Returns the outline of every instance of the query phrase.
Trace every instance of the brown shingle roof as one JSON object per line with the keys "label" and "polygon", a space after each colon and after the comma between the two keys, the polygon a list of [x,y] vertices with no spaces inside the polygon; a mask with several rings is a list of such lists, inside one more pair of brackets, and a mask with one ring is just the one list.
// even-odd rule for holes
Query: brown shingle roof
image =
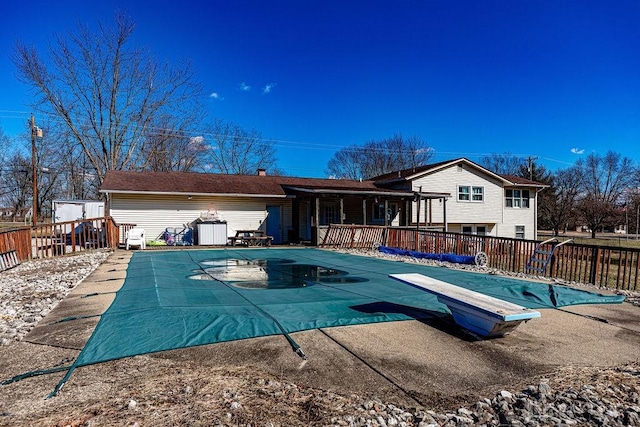
{"label": "brown shingle roof", "polygon": [[445,164],[453,162],[455,160],[450,160],[426,165],[410,168],[381,175],[371,178],[371,180],[376,182],[392,180],[397,179],[403,179],[413,175],[419,173],[425,172],[438,167]]}
{"label": "brown shingle roof", "polygon": [[525,185],[537,187],[544,187],[547,185],[538,182],[512,175],[502,175],[496,174],[488,169],[465,158],[456,159],[440,162],[389,173],[372,178],[372,180],[380,184],[386,182],[406,180],[409,177],[436,169],[447,164],[454,164],[461,161],[466,162],[480,169],[484,170],[513,184],[518,185]]}
{"label": "brown shingle roof", "polygon": [[284,187],[293,187],[309,189],[327,189],[383,192],[388,191],[395,191],[378,188],[373,181],[363,181],[292,177],[280,176],[234,175],[181,172],[147,172],[117,171],[113,170],[107,172],[101,188],[101,192],[133,192],[197,194],[235,194],[285,196],[286,192]]}
{"label": "brown shingle roof", "polygon": [[542,183],[517,176],[513,175],[500,175],[501,177],[510,182],[517,185],[523,185],[543,187],[544,187],[548,185]]}

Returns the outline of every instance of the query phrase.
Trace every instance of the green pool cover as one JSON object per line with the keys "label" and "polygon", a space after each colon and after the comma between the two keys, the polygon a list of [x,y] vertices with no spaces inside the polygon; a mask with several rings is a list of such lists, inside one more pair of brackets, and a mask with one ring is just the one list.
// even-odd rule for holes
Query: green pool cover
{"label": "green pool cover", "polygon": [[93,334],[61,384],[66,380],[75,367],[159,351],[319,328],[442,316],[450,314],[447,307],[439,303],[433,295],[389,278],[390,273],[421,273],[447,282],[531,308],[550,308],[577,304],[619,303],[625,298],[618,296],[607,296],[571,288],[462,271],[305,248],[287,249],[270,248],[264,249],[180,250],[176,251],[142,251],[134,253],[128,266],[126,279],[112,304],[102,316]]}

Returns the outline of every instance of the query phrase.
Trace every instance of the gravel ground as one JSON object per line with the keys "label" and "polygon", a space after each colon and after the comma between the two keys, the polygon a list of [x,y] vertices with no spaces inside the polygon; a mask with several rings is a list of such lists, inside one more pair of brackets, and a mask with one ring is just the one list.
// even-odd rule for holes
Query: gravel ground
{"label": "gravel ground", "polygon": [[[606,369],[586,368],[565,368],[548,378],[532,378],[531,383],[520,390],[496,390],[496,394],[474,402],[461,402],[448,408],[403,408],[370,396],[347,395],[303,387],[246,367],[239,367],[235,370],[206,368],[148,356],[137,357],[84,368],[74,374],[75,379],[57,399],[43,400],[40,396],[58,380],[30,379],[0,388],[0,425],[85,426],[209,425],[280,426],[292,425],[389,426],[414,426],[503,425],[526,426],[569,425],[640,425],[640,362]],[[10,372],[8,359],[18,363],[31,352],[52,365],[56,360],[73,358],[78,352],[33,345],[20,340],[63,298],[109,256],[109,252],[93,252],[59,259],[28,262],[0,274],[0,361],[0,372]],[[444,267],[480,270],[492,274],[505,274],[480,267],[449,265],[445,263],[420,260]],[[349,251],[360,255],[383,256],[379,253]],[[637,303],[638,295],[629,293],[627,297]]]}

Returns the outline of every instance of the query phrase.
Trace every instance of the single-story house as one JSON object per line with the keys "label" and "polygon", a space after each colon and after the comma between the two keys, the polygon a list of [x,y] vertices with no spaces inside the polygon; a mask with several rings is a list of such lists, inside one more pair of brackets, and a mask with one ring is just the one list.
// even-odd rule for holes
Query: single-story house
{"label": "single-story house", "polygon": [[263,230],[272,237],[274,244],[305,241],[316,244],[329,224],[352,224],[435,227],[443,230],[511,237],[534,238],[536,230],[536,204],[538,191],[546,187],[542,184],[514,177],[501,177],[464,158],[408,170],[400,171],[363,181],[272,176],[261,170],[255,175],[233,175],[181,172],[152,172],[108,171],[100,190],[108,198],[108,213],[119,223],[134,223],[146,230],[148,240],[160,237],[167,228],[179,228],[201,220],[217,220],[226,222],[228,238],[234,236],[237,230]]}

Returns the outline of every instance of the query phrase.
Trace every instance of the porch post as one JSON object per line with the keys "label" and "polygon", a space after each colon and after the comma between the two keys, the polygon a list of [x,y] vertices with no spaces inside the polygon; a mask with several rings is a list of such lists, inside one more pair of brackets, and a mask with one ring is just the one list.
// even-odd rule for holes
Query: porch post
{"label": "porch post", "polygon": [[367,225],[366,220],[366,205],[367,207],[366,201],[366,197],[363,197],[362,206],[362,212],[363,216],[362,223],[363,225]]}
{"label": "porch post", "polygon": [[404,222],[403,226],[409,226],[411,221],[411,216],[410,218],[411,212],[410,208],[411,206],[411,201],[407,200],[405,200],[404,215]]}
{"label": "porch post", "polygon": [[421,194],[422,190],[422,186],[420,186],[419,189],[417,204],[416,211],[417,220],[416,221],[416,230],[418,230],[420,229],[419,225],[420,221],[421,201],[422,197]]}
{"label": "porch post", "polygon": [[448,230],[447,218],[446,214],[447,212],[446,207],[447,197],[443,198],[443,220],[444,232],[447,232]]}
{"label": "porch post", "polygon": [[320,223],[320,199],[321,198],[317,197],[313,199],[312,198],[314,206],[313,205],[314,216],[311,229],[312,233],[312,245],[317,247],[319,243]]}
{"label": "porch post", "polygon": [[300,241],[299,229],[300,231],[300,201],[297,196],[292,200],[292,229],[288,237],[287,241]]}
{"label": "porch post", "polygon": [[340,197],[340,223],[341,225],[344,224],[344,197]]}
{"label": "porch post", "polygon": [[385,199],[384,202],[384,223],[385,227],[389,226],[388,215],[389,204],[387,199]]}

